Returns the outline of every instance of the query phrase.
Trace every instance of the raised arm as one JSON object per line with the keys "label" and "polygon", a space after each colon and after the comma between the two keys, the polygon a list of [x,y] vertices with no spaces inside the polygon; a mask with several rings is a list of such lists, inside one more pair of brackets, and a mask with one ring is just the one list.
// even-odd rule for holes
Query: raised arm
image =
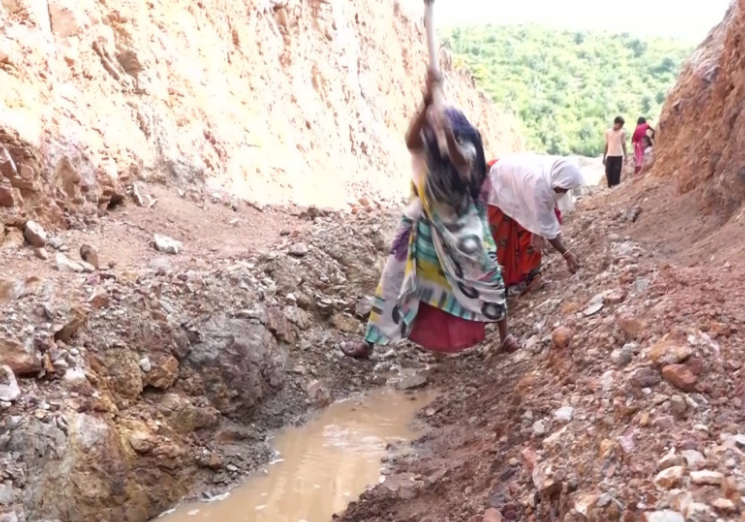
{"label": "raised arm", "polygon": [[421,150],[423,148],[424,144],[422,140],[422,130],[426,121],[428,109],[432,101],[431,97],[425,94],[423,106],[419,110],[411,122],[406,137],[406,142],[407,148],[411,151]]}

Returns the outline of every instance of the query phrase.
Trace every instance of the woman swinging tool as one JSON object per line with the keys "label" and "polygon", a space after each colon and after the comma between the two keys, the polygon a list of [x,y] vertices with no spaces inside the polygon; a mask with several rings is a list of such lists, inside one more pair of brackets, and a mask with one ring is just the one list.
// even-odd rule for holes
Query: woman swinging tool
{"label": "woman swinging tool", "polygon": [[407,338],[426,349],[441,352],[457,352],[485,340],[485,323],[497,323],[502,348],[510,352],[518,348],[517,341],[507,333],[505,290],[487,217],[486,204],[478,197],[488,172],[480,133],[460,110],[445,106],[437,60],[437,52],[432,23],[432,0],[425,3],[425,22],[427,26],[430,63],[422,106],[411,123],[406,143],[413,159],[412,196],[390,250],[390,254],[377,289],[364,340],[345,350],[346,355],[359,358],[369,357],[375,344],[386,344]]}

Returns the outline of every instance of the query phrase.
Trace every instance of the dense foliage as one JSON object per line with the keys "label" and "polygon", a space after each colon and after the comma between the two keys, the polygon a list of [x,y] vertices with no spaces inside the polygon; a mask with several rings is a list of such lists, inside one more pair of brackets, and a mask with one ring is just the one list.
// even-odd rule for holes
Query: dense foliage
{"label": "dense foliage", "polygon": [[673,85],[683,61],[693,49],[693,45],[681,41],[601,32],[574,32],[553,30],[532,25],[510,26],[483,25],[449,28],[440,32],[443,42],[455,55],[456,64],[469,67],[481,86],[501,105],[519,116],[531,150],[556,154],[579,154],[588,156],[601,154],[604,146],[603,132],[619,114],[625,118],[629,132],[633,131],[637,118],[643,115],[651,122],[657,118],[668,89]]}

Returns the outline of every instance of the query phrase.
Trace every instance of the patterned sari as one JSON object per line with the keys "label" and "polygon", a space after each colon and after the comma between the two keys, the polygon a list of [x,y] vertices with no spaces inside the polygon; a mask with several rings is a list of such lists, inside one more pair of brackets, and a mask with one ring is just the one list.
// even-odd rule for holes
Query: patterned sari
{"label": "patterned sari", "polygon": [[424,150],[413,153],[415,166],[411,203],[405,211],[376,292],[365,341],[372,344],[385,344],[408,338],[425,348],[436,351],[453,352],[473,346],[484,339],[485,323],[502,321],[506,313],[506,294],[497,260],[496,247],[489,228],[485,204],[479,200],[478,195],[486,175],[486,165],[480,136],[460,112],[451,109],[446,113],[469,166],[467,171],[456,169],[447,159],[440,156],[431,128],[424,127]]}

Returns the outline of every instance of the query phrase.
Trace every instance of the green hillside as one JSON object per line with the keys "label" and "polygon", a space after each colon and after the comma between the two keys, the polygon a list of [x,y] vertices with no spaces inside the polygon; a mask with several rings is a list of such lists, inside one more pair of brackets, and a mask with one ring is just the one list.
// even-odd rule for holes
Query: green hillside
{"label": "green hillside", "polygon": [[557,154],[580,154],[589,156],[601,154],[603,149],[603,132],[617,115],[623,115],[632,132],[637,118],[643,115],[650,121],[656,120],[667,91],[674,83],[683,61],[695,47],[687,42],[602,32],[581,32],[559,31],[531,25],[517,26],[478,26],[448,28],[440,32],[443,42],[455,55],[456,65],[467,66],[472,70],[480,85],[499,104],[519,116],[530,148],[536,151]]}

